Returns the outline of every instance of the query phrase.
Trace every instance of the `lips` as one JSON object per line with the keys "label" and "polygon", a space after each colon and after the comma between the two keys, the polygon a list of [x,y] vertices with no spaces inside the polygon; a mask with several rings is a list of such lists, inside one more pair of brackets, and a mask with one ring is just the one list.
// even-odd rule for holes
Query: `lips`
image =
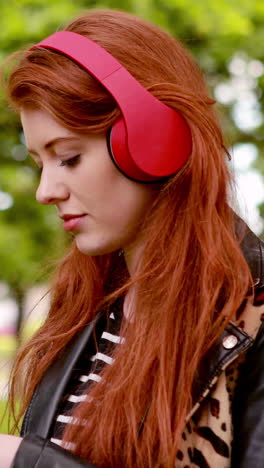
{"label": "lips", "polygon": [[67,220],[75,218],[85,216],[85,214],[64,214],[66,215],[61,215],[60,218],[66,221],[69,221]]}
{"label": "lips", "polygon": [[71,214],[66,214],[68,215],[59,216],[64,220],[63,227],[66,231],[73,231],[77,229],[79,227],[86,215],[86,214],[77,215]]}

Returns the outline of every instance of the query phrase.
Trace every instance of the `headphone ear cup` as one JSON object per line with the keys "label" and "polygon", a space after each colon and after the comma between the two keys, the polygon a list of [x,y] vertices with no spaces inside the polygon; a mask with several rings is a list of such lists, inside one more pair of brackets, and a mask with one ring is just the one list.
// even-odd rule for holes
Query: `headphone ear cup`
{"label": "headphone ear cup", "polygon": [[114,124],[109,131],[107,135],[107,140],[108,148],[111,158],[118,169],[119,169],[126,174],[124,170],[126,166],[124,163],[128,156],[128,150],[126,142],[127,138],[125,124],[123,118],[119,118]]}
{"label": "headphone ear cup", "polygon": [[119,118],[114,124],[107,134],[107,144],[109,153],[111,158],[115,165],[126,177],[135,181],[144,183],[156,181],[158,179],[155,177],[146,177],[146,175],[135,163],[131,157],[128,147],[127,140],[127,132],[124,118]]}

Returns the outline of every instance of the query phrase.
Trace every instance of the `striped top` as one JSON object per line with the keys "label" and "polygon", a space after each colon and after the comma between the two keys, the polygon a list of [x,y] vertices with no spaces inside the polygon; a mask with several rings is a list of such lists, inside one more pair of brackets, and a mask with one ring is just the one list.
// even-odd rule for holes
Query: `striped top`
{"label": "striped top", "polygon": [[[100,373],[104,366],[112,364],[113,360],[111,354],[116,346],[125,341],[120,335],[120,330],[122,318],[122,306],[123,301],[120,299],[114,304],[114,311],[111,312],[108,320],[104,321],[104,323],[96,327],[97,345],[97,351],[95,344],[91,347],[89,342],[89,350],[85,350],[74,369],[58,410],[54,423],[51,440],[55,444],[62,446],[62,435],[67,424],[74,424],[73,417],[69,415],[72,414],[75,405],[89,398],[87,391],[92,382],[100,382],[101,378]],[[67,443],[67,448],[64,444],[65,448],[73,449],[75,444]]]}

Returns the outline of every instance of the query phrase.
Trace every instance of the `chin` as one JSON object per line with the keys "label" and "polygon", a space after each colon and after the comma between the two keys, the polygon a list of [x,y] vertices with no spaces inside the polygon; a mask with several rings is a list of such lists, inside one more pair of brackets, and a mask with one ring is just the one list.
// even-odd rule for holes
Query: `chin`
{"label": "chin", "polygon": [[76,244],[77,247],[80,252],[86,255],[93,256],[108,254],[117,250],[121,248],[119,245],[115,245],[114,243],[101,242],[93,242],[95,243],[89,242],[89,243],[83,239],[78,239],[78,235],[75,240]]}

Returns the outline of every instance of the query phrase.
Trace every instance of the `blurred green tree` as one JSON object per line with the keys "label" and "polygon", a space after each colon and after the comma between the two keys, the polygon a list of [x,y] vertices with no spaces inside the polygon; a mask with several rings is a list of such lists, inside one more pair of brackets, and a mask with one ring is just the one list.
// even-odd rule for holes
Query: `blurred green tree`
{"label": "blurred green tree", "polygon": [[[222,116],[222,123],[228,144],[245,143],[252,142],[258,150],[258,158],[255,165],[264,174],[263,150],[264,124],[263,113],[264,63],[264,5],[263,0],[204,0],[200,3],[189,0],[74,0],[13,0],[0,0],[1,15],[0,20],[0,61],[15,50],[24,49],[48,35],[88,8],[111,8],[131,11],[159,25],[180,39],[190,50],[196,58],[205,74],[212,92],[220,102],[218,106]],[[60,231],[53,208],[42,207],[33,200],[37,182],[37,172],[25,153],[19,120],[10,110],[2,98],[0,106],[0,254],[1,278],[9,283],[14,295],[20,302],[27,288],[35,282],[43,280],[41,265],[53,258],[63,250],[66,242],[64,234]],[[251,117],[251,125],[243,122],[249,113]],[[241,104],[245,97],[245,106]]]}

